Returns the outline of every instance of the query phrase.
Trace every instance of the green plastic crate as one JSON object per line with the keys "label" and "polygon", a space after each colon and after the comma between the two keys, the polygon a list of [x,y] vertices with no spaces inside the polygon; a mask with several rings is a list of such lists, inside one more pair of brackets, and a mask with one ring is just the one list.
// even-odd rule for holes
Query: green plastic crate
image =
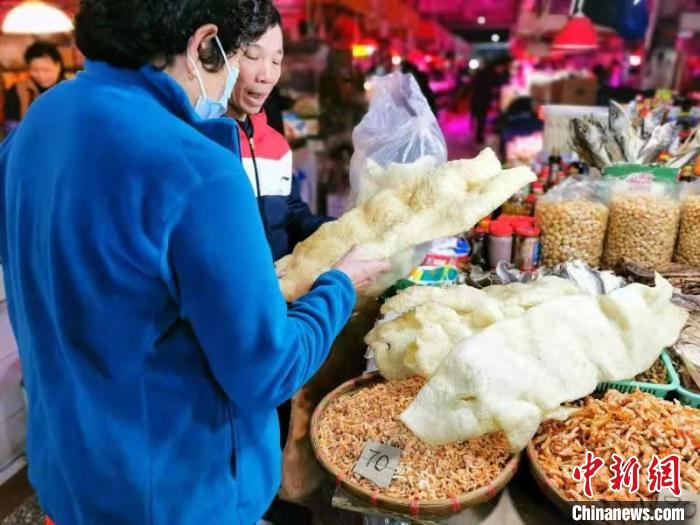
{"label": "green plastic crate", "polygon": [[696,408],[700,408],[700,394],[695,393],[690,391],[686,389],[681,385],[679,385],[676,391],[682,404],[690,406]]}
{"label": "green plastic crate", "polygon": [[662,399],[667,397],[672,392],[677,390],[680,385],[680,379],[667,352],[663,351],[660,357],[666,369],[667,374],[668,384],[659,385],[658,384],[638,382],[633,380],[627,380],[621,381],[600,383],[595,392],[602,392],[613,389],[626,393],[632,392],[638,389],[643,392],[651,394]]}
{"label": "green plastic crate", "polygon": [[679,399],[682,404],[696,408],[700,408],[700,394],[696,393],[684,388],[680,380],[680,377],[672,361],[670,365],[674,367],[674,372],[679,378],[678,386],[676,390]]}

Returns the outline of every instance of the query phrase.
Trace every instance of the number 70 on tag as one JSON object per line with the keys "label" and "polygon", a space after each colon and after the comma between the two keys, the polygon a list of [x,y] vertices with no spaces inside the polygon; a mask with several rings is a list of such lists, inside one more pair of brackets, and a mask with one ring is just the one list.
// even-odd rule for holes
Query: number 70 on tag
{"label": "number 70 on tag", "polygon": [[390,486],[394,475],[399,465],[400,458],[402,451],[397,448],[372,441],[368,441],[365,446],[359,459],[354,469],[354,472],[374,483],[381,488],[386,488]]}

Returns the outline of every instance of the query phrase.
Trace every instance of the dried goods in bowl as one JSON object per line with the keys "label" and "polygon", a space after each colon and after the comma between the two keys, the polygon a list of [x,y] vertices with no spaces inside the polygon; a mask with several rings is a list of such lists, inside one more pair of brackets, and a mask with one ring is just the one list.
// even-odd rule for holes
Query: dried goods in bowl
{"label": "dried goods in bowl", "polygon": [[[407,514],[426,516],[440,516],[456,513],[467,507],[482,503],[492,498],[510,481],[518,466],[518,457],[511,455],[504,434],[493,434],[477,439],[444,446],[431,446],[421,442],[400,422],[399,415],[408,406],[424,383],[424,378],[414,377],[398,381],[386,382],[377,374],[371,374],[341,386],[320,403],[312,421],[312,444],[320,462],[335,477],[337,482],[352,494],[379,507]],[[352,473],[365,444],[369,439],[400,448],[402,452],[399,468],[390,486],[382,490],[371,482]]]}
{"label": "dried goods in bowl", "polygon": [[[700,493],[700,410],[659,399],[638,391],[627,395],[610,389],[602,399],[586,398],[581,409],[565,421],[550,421],[543,423],[528,449],[535,476],[550,492],[565,500],[574,501],[595,500],[618,501],[654,501],[657,494],[650,492],[647,478],[644,474],[654,454],[663,458],[676,453],[681,457],[681,488]],[[640,489],[635,494],[624,487],[618,493],[609,488],[611,457],[615,452],[625,460],[637,456],[641,462]],[[583,493],[583,482],[574,481],[573,469],[584,465],[587,450],[604,460],[604,466],[593,478],[593,498],[587,498]]]}

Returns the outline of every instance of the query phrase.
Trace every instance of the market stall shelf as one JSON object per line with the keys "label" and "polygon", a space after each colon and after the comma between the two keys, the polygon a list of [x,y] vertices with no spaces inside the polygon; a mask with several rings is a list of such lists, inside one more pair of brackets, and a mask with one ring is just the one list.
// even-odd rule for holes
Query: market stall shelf
{"label": "market stall shelf", "polygon": [[358,483],[343,471],[329,458],[322,445],[320,433],[321,423],[330,406],[335,402],[347,396],[353,395],[362,389],[382,384],[384,380],[378,373],[370,373],[345,383],[332,392],[321,401],[314,414],[311,423],[311,443],[320,463],[335,479],[338,487],[360,501],[378,509],[418,519],[444,517],[460,513],[466,509],[492,500],[505,488],[516,472],[519,462],[519,455],[509,457],[501,471],[487,483],[469,492],[442,499],[412,499],[396,497],[383,494],[378,490],[373,491]]}

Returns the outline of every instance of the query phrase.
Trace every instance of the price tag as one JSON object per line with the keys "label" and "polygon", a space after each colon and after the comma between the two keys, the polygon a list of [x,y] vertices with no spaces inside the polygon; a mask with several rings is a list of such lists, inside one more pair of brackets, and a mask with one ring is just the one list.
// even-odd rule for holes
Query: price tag
{"label": "price tag", "polygon": [[354,472],[374,483],[381,488],[386,488],[390,486],[393,477],[399,465],[400,459],[402,452],[400,449],[372,441],[368,441],[365,446],[359,460],[355,467]]}

